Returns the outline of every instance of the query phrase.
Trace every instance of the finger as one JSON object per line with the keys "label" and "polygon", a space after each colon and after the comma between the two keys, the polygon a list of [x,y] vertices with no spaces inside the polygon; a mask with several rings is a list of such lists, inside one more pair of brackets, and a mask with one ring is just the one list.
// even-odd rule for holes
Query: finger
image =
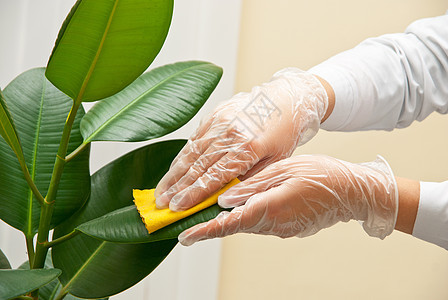
{"label": "finger", "polygon": [[[233,118],[237,111],[234,103],[235,101],[228,100],[223,102],[215,108],[213,112],[206,117],[202,119],[195,133],[191,137],[192,140],[199,139],[206,135],[211,129],[217,125],[227,123],[225,116],[229,116],[229,115]],[[234,98],[238,96],[238,94],[234,96]]]}
{"label": "finger", "polygon": [[185,246],[189,246],[199,241],[231,235],[239,232],[244,233],[268,234],[283,237],[294,236],[297,230],[297,226],[294,222],[296,217],[295,212],[286,205],[284,205],[293,195],[286,185],[279,185],[259,194],[254,195],[249,199],[245,205],[234,208],[231,212],[223,211],[215,218],[205,223],[199,224],[181,233],[178,238],[180,243]]}
{"label": "finger", "polygon": [[171,198],[170,205],[170,209],[175,211],[188,209],[204,200],[233,179],[244,173],[254,165],[257,161],[258,157],[250,151],[242,152],[235,151],[228,153],[212,166],[192,184],[180,191]]}
{"label": "finger", "polygon": [[[225,143],[229,140],[225,138],[228,134],[229,126],[230,126],[226,121],[222,121],[217,124],[210,123],[210,128],[207,128],[206,132],[198,138],[190,138],[187,144],[176,157],[171,164],[171,166],[175,165],[185,156],[193,153],[201,155],[210,147],[218,147],[219,144],[221,147],[230,146]],[[186,147],[189,146],[189,148]]]}
{"label": "finger", "polygon": [[194,162],[186,173],[179,179],[176,182],[173,180],[170,188],[164,193],[159,196],[158,200],[161,206],[168,206],[171,200],[174,196],[190,186],[210,168],[214,164],[218,161],[224,156],[225,156],[227,151],[220,151],[216,149],[218,148],[211,147],[201,156]]}
{"label": "finger", "polygon": [[249,178],[253,177],[253,176],[261,171],[269,165],[274,162],[271,157],[266,157],[261,160],[249,170],[248,171],[247,173],[239,177],[240,180],[243,181],[247,180]]}
{"label": "finger", "polygon": [[181,178],[183,177],[193,163],[205,152],[208,147],[208,141],[199,140],[197,141],[188,141],[188,142],[177,156],[171,165],[169,170],[163,177],[159,182],[155,190],[156,204],[158,208],[168,207],[169,199],[163,199],[162,195]]}
{"label": "finger", "polygon": [[176,156],[171,163],[168,171],[165,175],[159,182],[155,190],[156,197],[163,193],[165,191],[166,187],[171,185],[174,177],[173,175],[176,173],[175,170],[180,173],[182,173],[178,167],[178,163],[181,159],[185,164],[188,161],[193,159],[197,152],[199,152],[198,143],[191,140],[188,140],[187,142],[181,150]]}
{"label": "finger", "polygon": [[[220,152],[220,151],[227,152],[230,147],[228,135],[229,125],[225,122],[221,122],[208,130],[206,135],[194,140],[190,139],[187,144],[176,157],[171,164],[170,169],[166,175],[162,179],[157,186],[155,192],[156,202],[157,208],[162,208],[167,207],[171,199],[170,195],[177,193],[177,190],[173,188],[173,185],[179,181],[199,158],[202,155],[208,150],[209,153]],[[206,171],[204,171],[194,178],[195,180]],[[171,189],[171,193],[165,194],[165,193]]]}
{"label": "finger", "polygon": [[201,153],[201,144],[203,147],[203,142],[202,144],[200,140],[195,140],[189,139],[186,144],[176,156],[173,160],[170,165],[170,168],[176,165],[181,160],[186,158],[184,157],[189,157],[193,154],[197,154]]}
{"label": "finger", "polygon": [[223,237],[229,235],[237,233],[239,231],[241,219],[243,212],[243,208],[234,208],[231,212],[225,211],[221,212],[216,218],[209,221],[205,223],[199,224],[182,232],[178,237],[180,243],[185,246],[189,246],[193,244],[198,241],[219,237]]}
{"label": "finger", "polygon": [[[174,195],[194,182],[204,174],[211,165],[212,165],[231,149],[239,145],[239,138],[235,143],[235,132],[230,130],[229,124],[222,122],[208,131],[206,136],[188,143],[188,144],[174,160],[169,171],[164,177],[156,188],[155,194],[157,207],[162,208],[167,207]],[[181,181],[180,185],[176,184]]]}
{"label": "finger", "polygon": [[221,102],[206,118],[201,119],[200,124],[195,132],[191,137],[192,140],[201,138],[203,136],[212,128],[214,123],[218,124],[222,123],[226,116],[234,117],[238,110],[238,104],[241,104],[244,100],[240,98],[244,97],[243,92],[235,95],[230,99],[226,101]]}
{"label": "finger", "polygon": [[224,208],[229,208],[239,206],[243,204],[254,195],[266,191],[275,186],[278,186],[290,177],[287,171],[280,167],[276,167],[274,164],[265,168],[261,171],[253,176],[243,181],[237,185],[231,188],[218,197],[218,204]]}
{"label": "finger", "polygon": [[248,199],[244,206],[239,206],[244,208],[242,220],[240,225],[239,232],[250,233],[279,236],[284,238],[296,235],[297,231],[301,230],[301,224],[297,218],[297,215],[293,204],[296,197],[295,190],[290,188],[291,182],[286,181],[278,186],[273,187],[263,192],[254,195]]}
{"label": "finger", "polygon": [[206,117],[201,120],[199,125],[195,132],[190,138],[192,140],[200,139],[202,137],[208,132],[213,123],[215,119],[215,113],[211,113],[210,115]]}

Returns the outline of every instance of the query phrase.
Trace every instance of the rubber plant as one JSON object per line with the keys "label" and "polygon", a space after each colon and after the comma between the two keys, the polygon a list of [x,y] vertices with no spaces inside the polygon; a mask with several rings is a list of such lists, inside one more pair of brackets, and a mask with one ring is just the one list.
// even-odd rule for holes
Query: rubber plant
{"label": "rubber plant", "polygon": [[[179,62],[156,68],[144,73],[162,47],[168,32],[173,12],[173,0],[78,0],[63,23],[46,67],[29,70],[18,76],[0,94],[0,157],[0,219],[24,233],[29,260],[14,271],[0,249],[0,299],[50,299],[107,298],[132,286],[152,272],[170,252],[177,243],[177,235],[186,228],[214,217],[222,210],[216,205],[149,235],[133,204],[132,189],[154,188],[184,144],[185,140],[174,140],[154,143],[131,152],[110,163],[91,176],[89,170],[90,143],[100,141],[120,141],[131,142],[144,141],[160,137],[182,126],[196,114],[215,88],[222,74],[222,69],[210,63],[198,61]],[[98,101],[86,114],[82,102]]]}

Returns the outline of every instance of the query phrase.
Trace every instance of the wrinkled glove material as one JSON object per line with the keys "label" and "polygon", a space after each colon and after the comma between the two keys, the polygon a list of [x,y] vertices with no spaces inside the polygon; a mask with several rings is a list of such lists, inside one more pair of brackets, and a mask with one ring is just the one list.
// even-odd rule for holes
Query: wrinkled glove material
{"label": "wrinkled glove material", "polygon": [[156,187],[157,208],[169,207],[173,210],[185,210],[195,205],[217,190],[232,179],[238,177],[243,180],[255,174],[272,163],[291,156],[296,147],[310,140],[317,132],[328,107],[328,99],[325,89],[314,75],[295,68],[288,68],[275,73],[270,81],[254,88],[248,93],[240,93],[219,105],[209,117],[204,120],[172,163],[169,170]]}
{"label": "wrinkled glove material", "polygon": [[380,157],[373,162],[357,164],[342,161],[331,157],[320,155],[301,155],[282,160],[267,167],[259,173],[230,189],[218,198],[219,205],[226,208],[234,207],[232,211],[223,211],[216,218],[188,229],[179,235],[179,241],[184,245],[190,245],[198,241],[218,237],[222,237],[240,232],[278,236],[284,238],[296,236],[303,237],[312,235],[339,222],[354,220],[361,221],[364,229],[369,235],[383,239],[394,230],[398,209],[398,193],[395,178],[386,161]]}

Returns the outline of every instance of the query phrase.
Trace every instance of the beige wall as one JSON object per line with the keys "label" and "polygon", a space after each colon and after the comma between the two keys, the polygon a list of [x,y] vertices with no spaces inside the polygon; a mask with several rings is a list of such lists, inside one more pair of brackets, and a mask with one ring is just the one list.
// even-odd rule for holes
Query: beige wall
{"label": "beige wall", "polygon": [[[278,238],[240,234],[224,239],[221,275],[220,300],[255,299],[448,299],[448,251],[398,232],[382,241],[368,237],[357,223],[349,222],[323,231],[312,237],[301,239],[296,238],[284,240]],[[299,0],[244,0],[242,18],[238,69],[236,86],[238,91],[247,91],[254,85],[267,80],[275,71],[287,66],[294,66],[306,69],[341,51],[354,46],[367,37],[403,31],[410,22],[419,18],[444,14],[448,6],[445,0],[375,0],[369,1],[341,0],[337,1],[323,0],[307,1]],[[430,181],[440,181],[448,179],[448,116],[433,115],[422,123],[416,123],[406,129],[389,132],[345,133],[331,133],[322,131],[308,144],[298,149],[296,153],[322,153],[353,162],[372,161],[378,153],[383,155],[389,162],[398,176]]]}

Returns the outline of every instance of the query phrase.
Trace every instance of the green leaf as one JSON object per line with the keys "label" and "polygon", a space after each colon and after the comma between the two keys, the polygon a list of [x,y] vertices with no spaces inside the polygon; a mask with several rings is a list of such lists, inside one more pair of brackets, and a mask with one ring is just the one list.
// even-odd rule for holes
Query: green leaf
{"label": "green leaf", "polygon": [[108,97],[123,89],[145,71],[159,52],[166,38],[170,24],[173,10],[173,0],[78,0],[67,17],[61,29],[51,56],[49,60],[46,75],[51,82],[70,97],[79,101],[93,101]]}
{"label": "green leaf", "polygon": [[222,69],[210,63],[197,61],[188,61],[162,66],[142,75],[129,86],[119,93],[98,103],[86,114],[81,123],[81,130],[85,143],[93,141],[127,141],[131,142],[142,141],[162,136],[177,129],[189,121],[198,111],[208,98],[218,83],[222,75]]}
{"label": "green leaf", "polygon": [[83,233],[101,240],[118,243],[144,243],[172,239],[176,239],[181,232],[197,224],[209,221],[218,215],[224,209],[219,207],[218,205],[214,205],[199,212],[193,215],[178,221],[150,234],[148,232],[135,206],[130,206],[116,210],[103,216],[80,225],[76,228]]}
{"label": "green leaf", "polygon": [[[70,293],[80,298],[98,298],[111,296],[128,288],[140,281],[157,267],[177,243],[177,239],[143,244],[118,244],[101,241],[82,234],[54,247],[52,255],[55,266],[63,271],[60,281],[65,285]],[[136,150],[114,161],[101,169],[92,176],[91,197],[84,207],[75,215],[55,229],[55,238],[72,232],[78,225],[99,217],[117,209],[131,205],[133,201],[132,189],[153,188],[168,170],[171,162],[186,142],[181,140],[156,143]]]}
{"label": "green leaf", "polygon": [[[42,300],[53,300],[59,293],[62,287],[62,286],[57,278],[49,283],[39,288],[39,299]],[[54,269],[51,257],[51,251],[49,251],[46,258],[45,263],[45,269]],[[76,300],[81,299],[69,294],[64,297],[64,300]],[[30,262],[26,261],[18,269],[29,270],[29,263]],[[103,298],[105,299],[101,299],[101,300],[105,300],[109,298]]]}
{"label": "green leaf", "polygon": [[11,269],[11,266],[5,254],[0,250],[0,269]]}
{"label": "green leaf", "polygon": [[0,299],[10,299],[27,293],[37,289],[43,286],[57,278],[61,273],[61,271],[57,269],[45,269],[23,270],[0,270]]}
{"label": "green leaf", "polygon": [[13,120],[11,116],[3,95],[0,89],[0,134],[15,153],[18,159],[21,166],[25,166],[25,160],[20,142],[15,127]]}
{"label": "green leaf", "polygon": [[[72,104],[72,100],[52,85],[44,76],[45,69],[39,68],[27,71],[16,78],[5,88],[4,92],[11,115],[14,120],[17,132],[20,136],[24,154],[30,174],[40,192],[44,195],[47,191],[64,125]],[[0,140],[0,200],[0,218],[12,226],[24,232],[27,237],[33,236],[37,231],[40,214],[40,207],[28,185],[13,152],[5,141]],[[52,227],[64,220],[80,208],[87,200],[90,189],[89,158],[89,149],[87,149],[65,166],[54,208]],[[69,151],[76,149],[82,142],[79,125],[84,113],[81,107],[75,121],[69,145]]]}
{"label": "green leaf", "polygon": [[101,240],[118,243],[138,243],[147,242],[150,236],[134,204],[126,207],[119,209],[105,215],[82,224],[75,229],[85,234]]}

